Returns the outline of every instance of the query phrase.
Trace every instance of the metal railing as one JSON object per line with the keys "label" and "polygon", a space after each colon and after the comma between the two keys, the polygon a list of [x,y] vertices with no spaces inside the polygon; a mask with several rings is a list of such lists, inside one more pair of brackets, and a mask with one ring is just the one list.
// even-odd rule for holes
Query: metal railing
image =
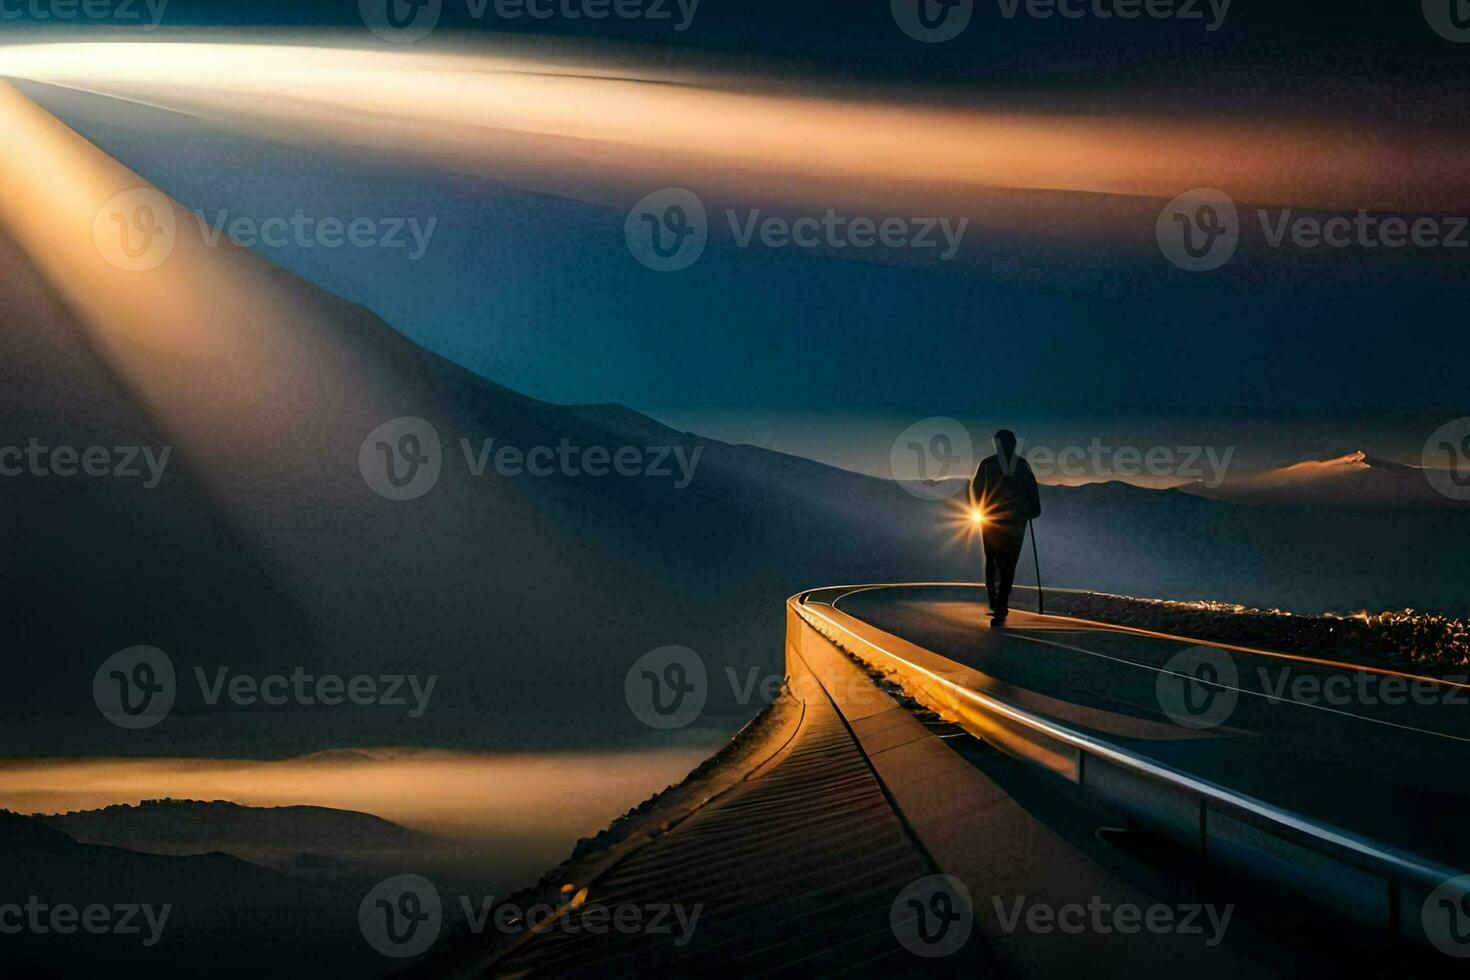
{"label": "metal railing", "polygon": [[[1423,912],[1432,893],[1460,874],[1436,862],[1208,781],[949,679],[852,630],[816,606],[805,604],[810,590],[788,599],[788,632],[807,630],[891,677],[909,696],[998,748],[1057,773],[1144,825],[1188,846],[1207,859],[1286,888],[1357,923],[1378,928],[1417,944],[1427,943]],[[804,636],[788,636],[788,649],[800,650]]]}

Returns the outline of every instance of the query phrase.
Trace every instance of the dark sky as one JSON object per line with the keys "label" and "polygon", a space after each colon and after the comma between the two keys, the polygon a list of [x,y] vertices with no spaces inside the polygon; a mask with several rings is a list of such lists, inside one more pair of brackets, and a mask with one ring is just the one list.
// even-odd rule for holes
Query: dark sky
{"label": "dark sky", "polygon": [[[1245,248],[1224,271],[1190,276],[1161,261],[1149,228],[1104,253],[971,229],[966,262],[897,264],[739,247],[718,235],[693,269],[658,276],[631,262],[621,232],[624,214],[484,180],[397,168],[207,131],[176,133],[166,145],[121,118],[68,121],[190,206],[264,217],[303,207],[318,214],[418,214],[442,219],[425,258],[285,248],[268,256],[375,310],[404,332],[507,385],[556,402],[616,401],[714,435],[757,441],[869,469],[882,433],[929,415],[954,415],[981,427],[1005,421],[1062,439],[1229,438],[1265,463],[1358,448],[1412,460],[1427,432],[1470,407],[1463,375],[1470,360],[1465,251],[1303,253]],[[902,35],[884,3],[703,0],[688,32],[645,21],[537,24],[544,31],[639,42],[642,60],[719,61],[747,75],[797,79],[812,92],[845,81],[879,85],[897,97],[990,107],[1040,105],[1100,116],[1126,107],[1188,118],[1255,117],[1261,112],[1459,133],[1465,127],[1470,49],[1434,34],[1418,4],[1236,2],[1216,33],[1196,23],[1005,20],[995,0],[979,4],[966,34],[944,45],[921,45]],[[356,4],[276,0],[247,4],[170,0],[166,26],[238,24],[360,28]],[[517,25],[471,21],[463,0],[446,0],[442,23],[476,40]],[[0,38],[25,39],[12,21]]]}

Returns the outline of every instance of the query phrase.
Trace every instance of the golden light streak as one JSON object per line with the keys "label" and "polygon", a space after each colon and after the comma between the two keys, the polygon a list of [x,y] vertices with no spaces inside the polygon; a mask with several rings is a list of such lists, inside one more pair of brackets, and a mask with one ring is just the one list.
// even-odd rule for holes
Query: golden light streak
{"label": "golden light streak", "polygon": [[1168,199],[1191,187],[1216,186],[1252,203],[1340,208],[1450,208],[1470,201],[1470,176],[1461,165],[1467,145],[1463,137],[1366,129],[1337,122],[1159,118],[976,111],[894,103],[878,97],[824,98],[774,91],[747,78],[745,90],[690,74],[598,74],[595,68],[527,57],[367,51],[311,46],[142,42],[0,46],[0,73],[173,108],[278,137],[392,152],[453,169],[516,178],[531,186],[596,198],[621,185],[688,180],[702,190],[838,202],[848,199],[949,206],[947,213],[967,213],[987,191],[1037,191]]}
{"label": "golden light streak", "polygon": [[[107,201],[145,187],[141,177],[112,161],[4,82],[0,82],[0,122],[6,135],[5,152],[0,155],[0,221],[79,313],[93,322],[108,321],[111,329],[100,338],[106,343],[124,340],[187,356],[217,356],[232,351],[236,322],[224,301],[232,291],[216,267],[186,245],[170,257],[174,268],[130,271],[110,262],[99,248],[97,235],[107,230],[98,220]],[[165,214],[170,202],[160,197],[155,203],[156,222],[179,224],[187,213],[181,209]]]}
{"label": "golden light streak", "polygon": [[[289,547],[269,531],[300,508],[353,504],[363,488],[349,459],[356,450],[341,433],[367,433],[384,420],[402,414],[394,403],[403,384],[390,352],[349,343],[350,315],[336,299],[286,275],[225,237],[211,244],[192,213],[30,101],[11,84],[0,79],[0,126],[5,148],[0,154],[0,234],[12,239],[66,303],[111,373],[144,407],[243,533],[265,528],[255,543],[276,558],[284,582],[313,582],[319,573],[306,550]],[[300,486],[302,474],[321,474],[313,501],[281,494],[278,488]],[[341,460],[322,460],[321,446],[340,447]]]}

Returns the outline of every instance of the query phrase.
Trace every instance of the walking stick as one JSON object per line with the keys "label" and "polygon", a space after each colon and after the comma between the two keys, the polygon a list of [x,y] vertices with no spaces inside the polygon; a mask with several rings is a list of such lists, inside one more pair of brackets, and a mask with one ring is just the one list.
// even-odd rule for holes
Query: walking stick
{"label": "walking stick", "polygon": [[1028,519],[1028,527],[1031,532],[1031,538],[1033,546],[1033,559],[1035,564],[1038,595],[1038,615],[1045,615],[1044,608],[1044,593],[1042,589],[1042,582],[1039,564],[1039,553],[1037,547],[1036,535],[1033,522]]}

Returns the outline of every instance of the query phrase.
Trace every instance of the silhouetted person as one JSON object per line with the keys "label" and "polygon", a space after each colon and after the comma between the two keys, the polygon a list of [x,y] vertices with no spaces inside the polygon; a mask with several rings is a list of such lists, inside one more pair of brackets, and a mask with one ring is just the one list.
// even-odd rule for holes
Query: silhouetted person
{"label": "silhouetted person", "polygon": [[1027,522],[1040,516],[1041,510],[1037,482],[1027,461],[1016,454],[1017,438],[1013,432],[1003,429],[993,436],[997,454],[986,459],[979,465],[970,487],[971,504],[983,514],[982,535],[985,559],[986,588],[992,615],[992,624],[1002,624],[1006,619],[1016,569],[1025,541]]}

